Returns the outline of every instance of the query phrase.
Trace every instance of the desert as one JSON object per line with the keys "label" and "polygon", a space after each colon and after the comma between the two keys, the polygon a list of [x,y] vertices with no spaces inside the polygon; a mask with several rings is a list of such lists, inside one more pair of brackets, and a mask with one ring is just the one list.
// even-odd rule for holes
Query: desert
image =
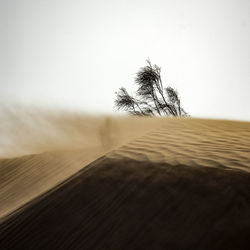
{"label": "desert", "polygon": [[[27,125],[23,125],[23,132],[31,126],[39,137],[39,130],[45,141],[49,139],[51,147],[46,150],[45,144],[37,145],[37,141],[32,141],[32,135],[26,143],[25,156],[19,150],[23,145],[20,134],[15,137],[15,148],[9,146],[9,152],[5,152],[8,157],[0,159],[0,212],[0,249],[182,249],[248,249],[250,244],[250,122],[223,120],[184,118],[150,118],[108,117],[96,118],[83,115],[70,114],[58,116],[54,122],[48,114],[39,114],[47,122],[42,129],[38,124],[42,121],[33,120]],[[58,134],[66,136],[63,143],[58,138]],[[51,130],[46,134],[48,123]],[[55,138],[51,134],[53,128]],[[14,156],[10,157],[11,149]]]}
{"label": "desert", "polygon": [[250,250],[250,46],[250,0],[211,0],[207,1],[163,0],[0,0],[0,250],[190,250]]}

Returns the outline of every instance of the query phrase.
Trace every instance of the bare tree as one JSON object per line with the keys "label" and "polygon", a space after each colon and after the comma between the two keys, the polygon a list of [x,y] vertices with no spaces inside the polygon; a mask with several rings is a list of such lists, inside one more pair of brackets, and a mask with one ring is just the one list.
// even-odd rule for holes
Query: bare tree
{"label": "bare tree", "polygon": [[171,87],[164,88],[161,77],[161,69],[159,66],[151,64],[150,60],[147,60],[147,66],[143,67],[136,73],[135,82],[138,87],[136,91],[136,97],[131,96],[124,87],[121,87],[118,92],[116,92],[115,106],[116,106],[118,110],[122,109],[134,115],[147,116],[189,116],[186,112],[181,106],[180,98],[179,98],[177,90],[175,90]]}

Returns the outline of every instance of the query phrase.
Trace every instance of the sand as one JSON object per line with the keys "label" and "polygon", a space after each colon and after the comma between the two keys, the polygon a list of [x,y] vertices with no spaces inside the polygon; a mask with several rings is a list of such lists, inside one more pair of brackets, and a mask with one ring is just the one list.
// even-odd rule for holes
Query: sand
{"label": "sand", "polygon": [[108,118],[97,131],[105,136],[101,143],[95,143],[94,147],[75,149],[71,151],[54,147],[54,152],[41,153],[9,159],[2,159],[0,163],[0,249],[154,249],[250,249],[250,123],[218,120],[194,119],[153,119],[125,120],[121,123]]}
{"label": "sand", "polygon": [[37,196],[49,190],[72,175],[91,162],[112,150],[154,129],[159,127],[162,121],[158,119],[137,119],[130,117],[116,117],[92,116],[84,114],[65,112],[56,112],[33,109],[15,110],[3,110],[1,114],[2,121],[0,130],[0,219],[10,213],[11,213]]}
{"label": "sand", "polygon": [[197,119],[166,119],[165,123],[161,124],[160,128],[152,131],[146,135],[127,144],[107,155],[117,159],[125,157],[137,160],[159,162],[165,162],[174,165],[183,164],[193,166],[197,165],[215,167],[224,166],[228,169],[239,169],[250,172],[250,123],[244,122],[227,121],[219,120]]}

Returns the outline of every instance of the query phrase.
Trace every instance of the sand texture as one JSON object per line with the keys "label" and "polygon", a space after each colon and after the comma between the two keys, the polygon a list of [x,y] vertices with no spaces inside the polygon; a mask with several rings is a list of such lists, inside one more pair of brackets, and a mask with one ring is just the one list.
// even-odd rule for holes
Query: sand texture
{"label": "sand texture", "polygon": [[89,150],[85,150],[70,152],[66,151],[64,152],[46,153],[35,155],[26,156],[10,159],[0,160],[0,218],[7,215],[39,195],[47,191],[66,179],[78,171],[92,161],[101,156],[103,152],[101,148],[90,148]]}
{"label": "sand texture", "polygon": [[166,162],[172,165],[182,164],[194,166],[198,165],[215,167],[224,166],[227,168],[239,169],[250,172],[250,123],[244,122],[227,121],[219,120],[193,119],[167,119],[165,123],[161,124],[160,128],[148,133],[144,136],[127,144],[107,155],[113,158],[129,158],[143,161]]}
{"label": "sand texture", "polygon": [[[120,144],[112,142],[112,147],[102,146],[85,151],[81,149],[77,150],[46,153],[1,160],[0,165],[0,202],[2,214],[0,222],[0,249],[106,249],[110,250],[131,249],[250,249],[250,123],[242,122],[196,119],[150,119],[150,125],[139,134],[138,138],[131,136],[119,141],[117,132],[116,139]],[[131,134],[131,126],[126,125],[127,131]],[[126,138],[126,128],[120,135]],[[137,132],[143,124],[137,123]],[[110,131],[107,138],[115,137]],[[110,139],[105,139],[105,146],[109,144]]]}
{"label": "sand texture", "polygon": [[49,190],[81,169],[91,162],[115,148],[127,143],[137,137],[143,135],[149,131],[159,127],[162,122],[158,119],[139,119],[124,117],[97,117],[75,113],[57,112],[47,112],[33,109],[29,110],[17,110],[1,110],[0,115],[3,122],[0,125],[0,219],[10,213],[14,211],[37,196]]}

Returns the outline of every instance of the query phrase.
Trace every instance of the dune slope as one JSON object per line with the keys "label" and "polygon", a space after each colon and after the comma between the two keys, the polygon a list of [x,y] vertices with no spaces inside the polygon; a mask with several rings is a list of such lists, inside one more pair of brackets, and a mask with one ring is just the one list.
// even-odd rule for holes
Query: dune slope
{"label": "dune slope", "polygon": [[38,199],[0,225],[0,244],[3,249],[139,249],[248,249],[250,245],[250,175],[244,171],[236,170],[229,170],[223,167],[219,168],[180,165],[172,166],[165,163],[153,163],[124,159],[120,160],[105,158],[101,158],[84,169],[65,183],[52,192]]}
{"label": "dune slope", "polygon": [[[250,249],[250,123],[226,121],[191,119],[166,119],[159,122],[160,127],[112,151],[85,167],[43,195],[39,193],[12,213],[2,218],[0,225],[0,248],[7,249],[137,249]],[[67,158],[69,166],[77,159],[83,159],[80,151],[71,153]],[[58,152],[56,156],[58,162],[57,166],[64,166],[66,154]],[[6,187],[11,186],[15,180],[8,180]],[[9,197],[11,193],[7,190],[2,197]],[[34,176],[33,172],[28,169],[26,175]],[[23,159],[23,167],[28,161]],[[13,185],[13,195],[17,185]],[[17,166],[22,163],[15,160]],[[42,166],[51,166],[51,162]],[[31,182],[29,188],[36,185]],[[18,188],[22,190],[22,183]]]}
{"label": "dune slope", "polygon": [[21,206],[38,196],[47,191],[66,179],[97,158],[105,152],[100,148],[95,147],[79,151],[68,152],[70,151],[38,154],[25,156],[11,159],[4,159],[0,160],[0,218],[5,216],[11,213]]}
{"label": "dune slope", "polygon": [[[106,117],[102,116],[98,117],[82,114],[78,114],[63,112],[50,112],[33,109],[29,110],[24,109],[22,112],[19,110],[1,112],[0,108],[0,117],[2,122],[0,126],[0,218],[1,218],[14,211],[19,207],[52,188],[88,164],[112,149],[124,144],[135,138],[143,135],[149,131],[160,126],[161,122],[159,119],[138,119],[131,117]],[[9,158],[14,155],[16,158]]]}

